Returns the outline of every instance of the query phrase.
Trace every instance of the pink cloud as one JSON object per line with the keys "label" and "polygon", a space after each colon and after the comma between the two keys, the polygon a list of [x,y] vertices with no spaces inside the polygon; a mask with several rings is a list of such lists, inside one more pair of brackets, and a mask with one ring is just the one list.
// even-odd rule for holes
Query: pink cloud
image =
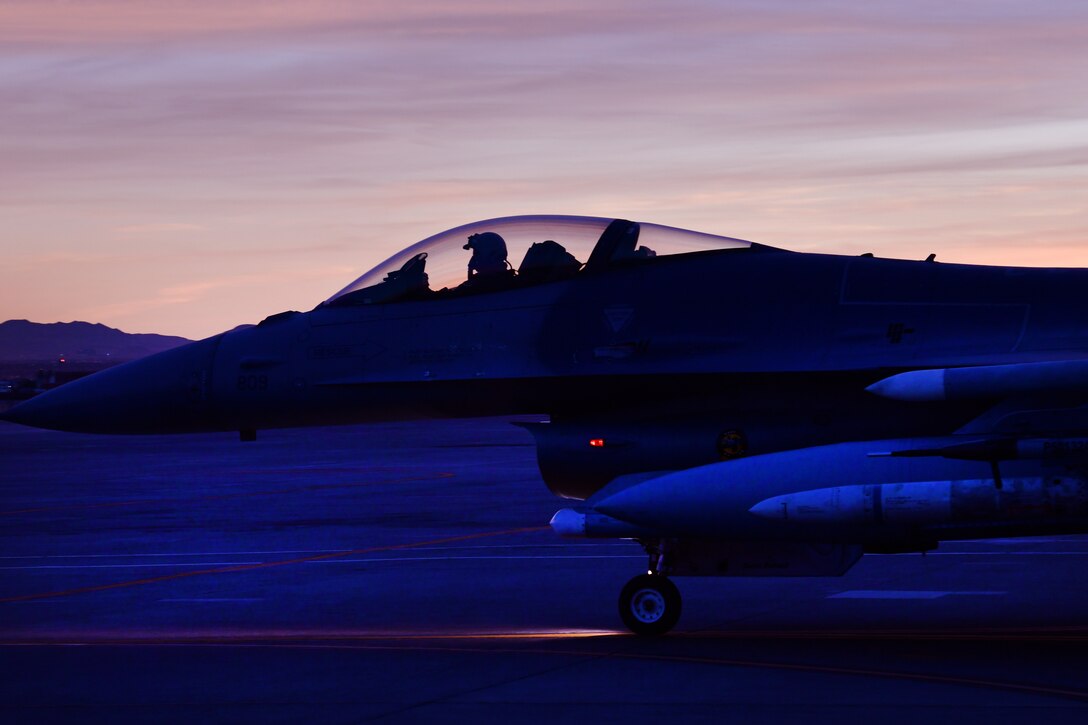
{"label": "pink cloud", "polygon": [[[15,2],[0,4],[0,205],[6,216],[2,249],[9,257],[98,258],[101,263],[22,266],[19,275],[0,269],[0,309],[39,319],[34,308],[68,318],[90,298],[105,297],[99,311],[159,298],[157,290],[200,281],[199,259],[217,261],[223,276],[295,274],[305,280],[257,288],[245,300],[245,316],[315,302],[397,249],[446,227],[484,217],[529,211],[621,215],[822,251],[882,250],[915,257],[946,249],[966,261],[1021,261],[1017,238],[1069,258],[1069,242],[1087,234],[1082,56],[1088,41],[1088,11],[1082,4],[699,2],[423,2]],[[227,286],[171,307],[170,331],[195,336],[238,323]],[[130,314],[141,330],[156,329],[163,306]],[[336,281],[330,268],[353,270]]]}

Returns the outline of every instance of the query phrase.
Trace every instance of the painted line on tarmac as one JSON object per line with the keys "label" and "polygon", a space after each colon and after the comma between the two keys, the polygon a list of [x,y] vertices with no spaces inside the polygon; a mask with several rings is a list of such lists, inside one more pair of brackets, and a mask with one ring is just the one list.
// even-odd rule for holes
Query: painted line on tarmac
{"label": "painted line on tarmac", "polygon": [[[0,560],[53,559],[135,558],[225,556],[239,556],[340,553],[352,551],[350,548],[328,549],[239,551],[189,552],[93,554],[32,555],[0,556]],[[414,551],[453,551],[460,550],[513,549],[594,548],[621,547],[630,549],[633,545],[629,542],[602,542],[598,543],[526,544],[512,544],[434,547],[417,547]]]}
{"label": "painted line on tarmac", "polygon": [[255,491],[246,491],[212,495],[182,498],[144,499],[85,504],[67,504],[43,507],[0,511],[0,516],[6,516],[72,510],[84,510],[149,505],[173,505],[263,496],[278,495],[288,493],[306,493],[323,490],[364,487],[378,485],[419,481],[429,481],[456,477],[453,472],[440,472],[432,475],[406,477],[359,482],[299,485],[278,489]]}
{"label": "painted line on tarmac", "polygon": [[961,540],[957,542],[949,542],[961,545],[1022,545],[1036,543],[1087,543],[1083,534],[1073,534],[1072,535],[1056,536],[1022,537],[1006,537],[990,539],[981,539]]}
{"label": "painted line on tarmac", "polygon": [[160,602],[179,603],[250,603],[267,601],[263,598],[166,598],[157,600]]}
{"label": "painted line on tarmac", "polygon": [[17,571],[34,570],[60,570],[83,569],[107,569],[120,568],[127,569],[138,568],[187,567],[256,565],[265,563],[258,561],[225,561],[221,562],[190,562],[113,564],[61,565],[11,566],[0,566],[0,570],[13,570]]}
{"label": "painted line on tarmac", "polygon": [[695,630],[671,633],[670,637],[701,639],[709,638],[750,640],[754,639],[819,640],[897,640],[914,641],[918,640],[983,641],[1018,641],[1075,643],[1079,646],[1081,642],[1088,639],[1088,626],[1073,625],[1073,626],[1004,627],[943,630],[880,629],[832,630]]}
{"label": "painted line on tarmac", "polygon": [[417,562],[472,560],[499,560],[584,559],[646,559],[645,554],[618,554],[584,555],[574,554],[570,555],[509,555],[451,556],[419,557],[400,557],[353,559],[342,559],[327,561],[307,562],[309,563],[324,564],[385,562]]}
{"label": "painted line on tarmac", "polygon": [[[595,629],[526,629],[507,631],[468,630],[460,631],[350,630],[287,629],[257,630],[238,632],[223,630],[192,630],[179,634],[164,631],[132,633],[126,632],[84,632],[50,635],[26,636],[16,633],[0,631],[0,646],[73,646],[78,645],[99,646],[122,645],[154,646],[165,645],[253,644],[350,642],[453,641],[466,642],[500,640],[562,640],[621,636],[627,638],[630,633],[626,631]],[[162,601],[196,601],[175,599]]]}
{"label": "painted line on tarmac", "polygon": [[347,556],[409,549],[419,546],[429,546],[499,536],[520,534],[545,530],[550,527],[525,527],[520,528],[461,535],[411,543],[380,546],[342,552],[253,564],[228,566],[220,568],[181,572],[154,577],[56,591],[6,597],[0,598],[0,603],[10,603],[55,598],[145,585],[198,576],[231,573],[304,563]]}
{"label": "painted line on tarmac", "polygon": [[198,557],[219,556],[238,556],[335,553],[348,551],[351,549],[323,549],[319,550],[291,550],[212,552],[144,553],[112,554],[85,554],[39,555],[0,556],[0,560],[43,560],[66,559],[140,558]]}
{"label": "painted line on tarmac", "polygon": [[982,556],[997,556],[1001,557],[1020,556],[1088,556],[1088,550],[1084,551],[1021,551],[965,552],[928,552],[921,554],[916,552],[891,554],[867,554],[867,556],[886,556],[899,557],[914,556],[937,557],[952,557],[961,556],[965,557]]}
{"label": "painted line on tarmac", "polygon": [[[323,556],[300,558],[299,562],[340,564],[349,563],[399,562],[478,560],[617,559],[644,559],[644,554],[561,554],[459,555],[420,557],[411,556],[374,558],[341,558],[358,552],[360,550],[331,550],[313,552]],[[276,562],[254,561],[195,561],[191,562],[134,562],[119,564],[65,564],[1,565],[0,571],[107,569],[115,568],[119,569],[218,566],[249,566],[270,565]],[[916,592],[908,590],[901,592],[884,592],[882,596],[873,595],[868,598],[932,599],[940,596],[973,593],[956,591],[942,592]],[[143,554],[139,555],[69,555],[58,557],[0,557],[7,560],[18,559],[92,558],[109,556],[156,557],[192,557],[209,556],[213,554]],[[1055,555],[1088,556],[1088,552],[1009,552],[1027,555]],[[237,552],[241,554],[290,554],[311,552],[286,551],[282,552]],[[447,550],[442,548],[422,547],[419,550]],[[849,597],[844,595],[840,598],[866,598],[860,594]],[[1007,553],[995,552],[994,555],[1007,556]],[[508,547],[497,546],[490,548],[504,549]],[[546,526],[532,530],[546,530]],[[532,545],[521,548],[537,548]],[[955,556],[960,554],[945,554]]]}
{"label": "painted line on tarmac", "polygon": [[[627,630],[570,628],[562,629],[428,630],[380,629],[322,629],[301,627],[294,628],[234,630],[226,629],[185,629],[142,632],[97,630],[36,635],[0,630],[0,646],[93,645],[227,645],[265,644],[270,645],[418,641],[457,642],[542,640],[564,640],[617,637],[630,640],[632,636]],[[762,630],[754,629],[674,631],[660,641],[721,639],[742,640],[926,640],[1051,641],[1078,643],[1088,637],[1088,626],[1041,626],[938,629],[831,629],[803,630],[784,629]],[[196,601],[188,598],[158,601]]]}
{"label": "painted line on tarmac", "polygon": [[[207,557],[212,556],[250,556],[341,553],[350,552],[352,549],[329,549],[257,550],[191,552],[69,554],[49,554],[0,555],[0,561],[19,560],[133,558]],[[632,542],[619,542],[601,541],[592,543],[533,544],[510,544],[437,547],[418,547],[415,551],[446,551],[502,549],[506,550],[525,549],[625,548],[632,549]],[[1011,555],[1034,556],[1088,556],[1088,550],[1083,551],[959,552],[928,552],[924,556],[1007,556]],[[887,556],[905,557],[921,555],[916,553],[889,554],[871,553],[866,556],[880,557]]]}
{"label": "painted line on tarmac", "polygon": [[[310,564],[374,563],[379,562],[420,562],[474,560],[489,560],[590,559],[645,559],[644,554],[571,554],[569,555],[479,555],[465,556],[393,557],[337,559],[324,559],[300,562]],[[157,563],[40,565],[24,566],[0,566],[0,570],[18,571],[37,570],[55,570],[160,568],[165,567],[173,568],[211,566],[241,566],[264,565],[264,561],[226,561],[224,562],[181,562]],[[354,552],[346,551],[338,555],[347,555]]]}
{"label": "painted line on tarmac", "polygon": [[1007,591],[941,591],[919,590],[849,590],[827,596],[826,599],[875,599],[898,600],[930,600],[942,598],[949,596],[1007,596]]}

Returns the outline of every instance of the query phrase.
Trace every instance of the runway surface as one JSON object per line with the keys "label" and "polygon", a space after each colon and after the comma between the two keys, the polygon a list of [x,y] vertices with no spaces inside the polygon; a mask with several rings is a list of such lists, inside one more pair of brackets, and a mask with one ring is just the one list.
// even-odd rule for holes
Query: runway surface
{"label": "runway surface", "polygon": [[545,525],[562,504],[540,482],[529,435],[504,420],[489,419],[262,432],[253,444],[229,435],[124,438],[61,434],[0,423],[0,718],[12,722],[96,721],[549,722],[854,722],[1088,722],[1088,536],[952,543],[929,555],[867,556],[842,579],[678,579],[685,611],[674,635],[653,641],[623,632],[614,603],[622,584],[645,567],[645,557],[634,543],[561,541]]}

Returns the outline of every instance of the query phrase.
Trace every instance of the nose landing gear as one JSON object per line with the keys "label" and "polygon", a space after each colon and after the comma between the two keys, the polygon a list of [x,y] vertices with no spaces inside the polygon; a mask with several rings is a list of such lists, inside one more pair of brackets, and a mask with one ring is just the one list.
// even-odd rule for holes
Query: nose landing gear
{"label": "nose landing gear", "polygon": [[625,585],[619,597],[619,612],[624,623],[633,633],[644,636],[657,636],[665,634],[675,626],[681,614],[681,596],[678,589],[666,576],[670,569],[674,542],[666,539],[640,541],[649,556],[648,570],[646,574],[636,576]]}
{"label": "nose landing gear", "polygon": [[675,626],[679,619],[681,611],[681,596],[676,586],[663,574],[643,574],[635,577],[627,583],[621,592],[618,603],[620,616],[626,626],[636,634],[646,636],[657,636],[665,634]]}

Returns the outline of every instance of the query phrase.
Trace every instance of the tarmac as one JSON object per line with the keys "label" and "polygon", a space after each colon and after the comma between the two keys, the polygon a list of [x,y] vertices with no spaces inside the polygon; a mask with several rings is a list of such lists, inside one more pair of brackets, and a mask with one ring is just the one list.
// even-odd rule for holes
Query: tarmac
{"label": "tarmac", "polygon": [[684,613],[674,634],[656,640],[625,632],[615,609],[619,589],[647,563],[633,542],[559,540],[546,523],[563,504],[540,481],[530,435],[501,418],[268,431],[249,444],[232,435],[120,437],[65,434],[0,423],[0,720],[8,722],[590,722],[839,723],[1088,722],[1088,535],[951,543],[927,555],[868,555],[841,579],[676,578],[684,598]]}

